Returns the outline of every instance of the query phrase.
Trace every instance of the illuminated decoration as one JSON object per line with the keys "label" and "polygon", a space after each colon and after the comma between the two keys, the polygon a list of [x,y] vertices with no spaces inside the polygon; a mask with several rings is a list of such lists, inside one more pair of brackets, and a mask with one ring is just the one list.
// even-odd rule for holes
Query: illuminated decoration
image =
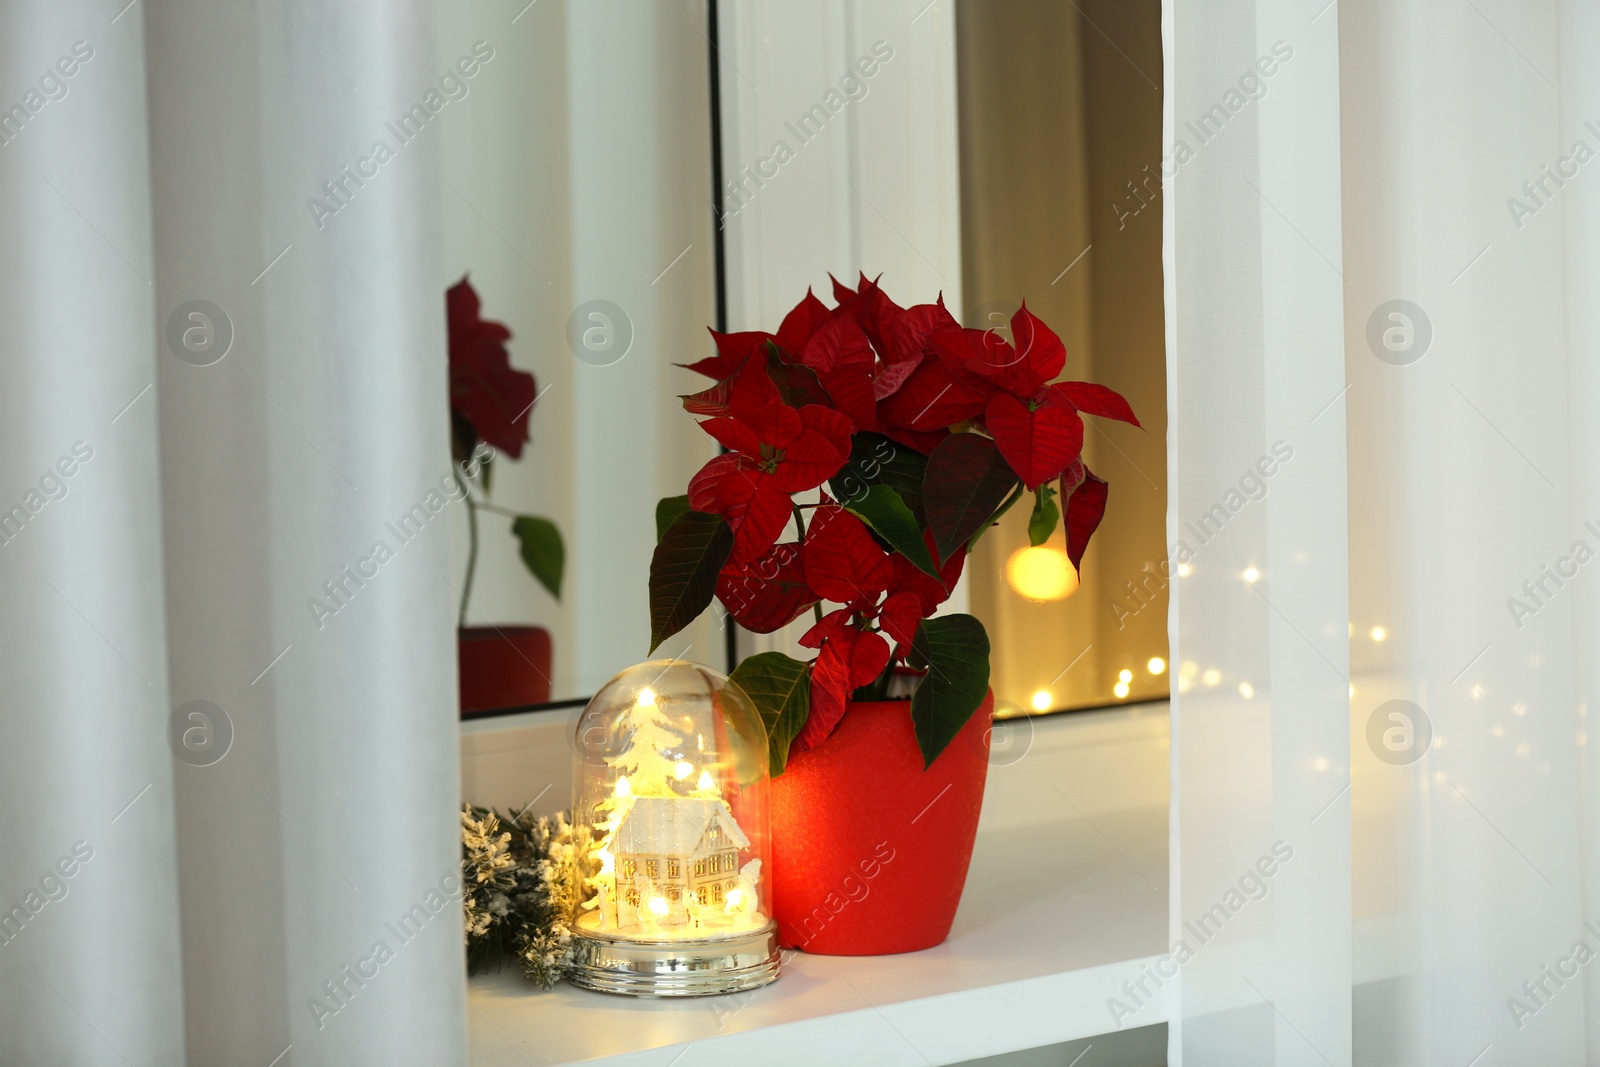
{"label": "illuminated decoration", "polygon": [[746,694],[715,671],[686,661],[663,660],[632,667],[611,681],[591,700],[577,724],[574,811],[578,906],[573,928],[575,963],[569,979],[578,985],[603,991],[652,996],[702,995],[756,988],[777,978],[779,951],[762,873],[768,851],[768,747],[764,726]]}
{"label": "illuminated decoration", "polygon": [[1053,698],[1049,690],[1041,689],[1032,694],[1031,703],[1035,711],[1042,712],[1050,710],[1053,704]]}
{"label": "illuminated decoration", "polygon": [[1381,626],[1376,626],[1371,629],[1370,634],[1371,639],[1375,642],[1382,642],[1386,640],[1387,636],[1387,632],[1385,628]]}
{"label": "illuminated decoration", "polygon": [[1164,659],[1160,657],[1153,657],[1147,661],[1146,669],[1152,675],[1160,675],[1164,673],[1166,669],[1166,663]]}
{"label": "illuminated decoration", "polygon": [[1079,578],[1066,551],[1058,546],[1021,547],[1009,557],[1005,569],[1007,582],[1017,594],[1033,601],[1044,602],[1063,600],[1079,588]]}
{"label": "illuminated decoration", "polygon": [[1242,576],[1245,581],[1252,584],[1258,580],[1260,576],[1259,570],[1255,566],[1250,566],[1243,571]]}

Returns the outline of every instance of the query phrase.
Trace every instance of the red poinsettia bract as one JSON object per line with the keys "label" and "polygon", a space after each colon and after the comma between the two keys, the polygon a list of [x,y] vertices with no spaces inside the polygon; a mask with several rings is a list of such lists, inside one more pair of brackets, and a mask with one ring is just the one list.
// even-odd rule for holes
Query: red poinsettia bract
{"label": "red poinsettia bract", "polygon": [[796,409],[783,402],[763,364],[751,363],[742,368],[730,391],[727,415],[710,418],[700,425],[728,451],[707,463],[689,484],[689,503],[695,510],[724,516],[735,535],[731,560],[737,564],[753,561],[771,549],[793,513],[792,494],[815,489],[835,474],[849,456],[851,425],[846,416],[818,404]]}
{"label": "red poinsettia bract", "polygon": [[[481,300],[465,276],[447,292],[448,365],[451,408],[457,422],[458,438],[469,432],[511,458],[520,458],[524,444],[529,440],[529,419],[536,395],[536,383],[532,374],[512,369],[505,344],[512,336],[505,324],[480,318]],[[468,453],[476,440],[460,441]]]}

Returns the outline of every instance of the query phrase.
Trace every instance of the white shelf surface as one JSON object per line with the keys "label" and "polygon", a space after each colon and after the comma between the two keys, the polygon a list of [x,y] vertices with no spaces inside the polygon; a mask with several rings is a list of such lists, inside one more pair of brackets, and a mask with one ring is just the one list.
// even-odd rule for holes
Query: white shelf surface
{"label": "white shelf surface", "polygon": [[[638,999],[585,991],[564,984],[544,993],[510,970],[473,977],[469,984],[471,1061],[474,1067],[522,1067],[594,1062],[645,1067],[714,1063],[813,1064],[820,1063],[943,1064],[1090,1037],[1117,1029],[1106,1002],[1167,947],[1168,721],[1165,704],[1027,720],[1035,732],[1025,756],[991,767],[971,872],[950,939],[932,950],[895,956],[850,958],[787,953],[778,982],[751,993],[683,1000]],[[1164,991],[1121,1025],[1128,1028],[1167,1021]],[[480,754],[493,747],[493,731],[480,730],[474,740]],[[528,736],[509,721],[507,738]]]}

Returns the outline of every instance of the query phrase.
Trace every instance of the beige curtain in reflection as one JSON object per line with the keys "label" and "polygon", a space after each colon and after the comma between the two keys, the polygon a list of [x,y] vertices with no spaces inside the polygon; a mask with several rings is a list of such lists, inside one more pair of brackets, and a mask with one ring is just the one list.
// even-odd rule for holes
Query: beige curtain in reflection
{"label": "beige curtain in reflection", "polygon": [[1158,3],[963,0],[956,8],[960,67],[963,271],[967,325],[1003,328],[1022,300],[1061,334],[1068,352],[1065,379],[1098,381],[1126,395],[1146,429],[1086,418],[1085,461],[1112,485],[1107,516],[1082,564],[1081,585],[1062,600],[1029,600],[1008,577],[1008,563],[1028,545],[1029,496],[980,542],[968,569],[973,612],[985,621],[995,647],[993,684],[999,699],[1024,707],[1062,708],[1165,695],[1165,669],[1168,571],[1163,526],[1165,507],[1165,371],[1161,322],[1160,8]]}
{"label": "beige curtain in reflection", "polygon": [[[455,695],[447,529],[430,530],[391,551],[375,575],[348,576],[448,468],[436,143],[428,129],[402,143],[386,126],[423,100],[439,77],[429,4],[213,3],[149,0],[139,3],[0,7],[0,62],[11,123],[0,140],[0,411],[0,497],[14,517],[0,550],[8,607],[0,617],[0,681],[8,698],[0,730],[0,909],[14,917],[0,936],[0,1063],[83,1065],[457,1063],[464,1058],[462,932],[451,876],[458,872]],[[402,942],[385,926],[417,905],[429,918]],[[332,618],[307,609],[331,584],[343,590]]]}

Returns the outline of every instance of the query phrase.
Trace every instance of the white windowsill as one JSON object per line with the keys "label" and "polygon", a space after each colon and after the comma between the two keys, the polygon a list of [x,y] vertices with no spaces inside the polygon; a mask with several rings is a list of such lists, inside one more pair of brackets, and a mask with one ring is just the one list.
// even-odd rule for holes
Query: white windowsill
{"label": "white windowsill", "polygon": [[[476,1067],[524,1067],[586,1062],[657,1067],[707,1062],[942,1064],[1089,1037],[1117,1029],[1106,1003],[1167,947],[1168,717],[1164,703],[1132,708],[1034,719],[1032,745],[1018,761],[991,767],[972,871],[948,942],[926,952],[884,957],[788,956],[779,981],[753,993],[687,1000],[634,999],[562,986],[543,993],[510,971],[473,977],[469,985],[471,1062]],[[569,759],[556,722],[519,717],[475,723],[465,735],[463,776],[469,800],[513,805],[506,782],[554,783],[538,810],[562,807],[567,784],[554,770]],[[1160,991],[1122,1026],[1142,1026],[1167,1021],[1166,991]]]}

